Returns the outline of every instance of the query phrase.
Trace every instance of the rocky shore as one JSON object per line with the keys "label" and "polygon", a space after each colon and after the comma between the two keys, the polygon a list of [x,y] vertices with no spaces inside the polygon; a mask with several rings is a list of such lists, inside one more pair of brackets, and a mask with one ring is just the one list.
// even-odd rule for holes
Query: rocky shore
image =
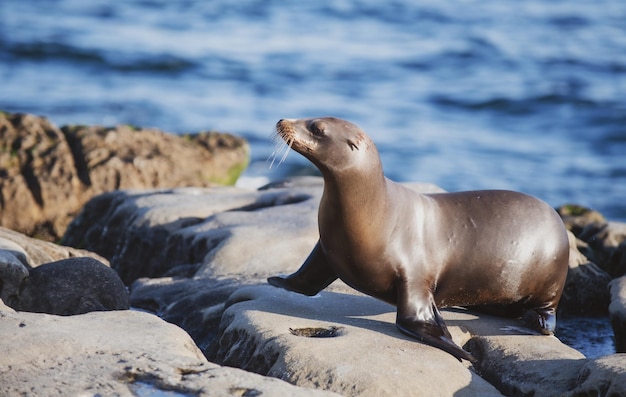
{"label": "rocky shore", "polygon": [[[0,114],[0,175],[0,299],[0,395],[145,395],[159,390],[181,396],[341,395],[348,396],[436,395],[443,396],[546,396],[619,395],[626,387],[626,354],[620,353],[589,359],[557,338],[534,334],[518,320],[477,314],[457,307],[442,311],[455,342],[479,359],[476,364],[461,363],[446,353],[403,336],[395,327],[395,308],[357,292],[337,281],[316,297],[307,297],[274,288],[265,283],[265,277],[297,270],[317,239],[317,206],[323,189],[321,178],[305,177],[276,182],[257,190],[215,185],[234,181],[247,162],[247,144],[238,138],[212,134],[183,137],[127,127],[56,127],[36,116]],[[570,233],[570,269],[559,315],[610,314],[617,351],[626,353],[626,224],[611,222],[592,210],[568,205],[558,209]],[[60,317],[42,304],[24,307],[34,298],[69,311]],[[76,274],[86,263],[101,283]],[[441,191],[437,186],[416,183],[409,186],[421,192]],[[61,283],[37,283],[38,288],[28,288],[42,274]],[[54,240],[61,236],[60,244],[34,239],[32,235]],[[116,279],[129,288],[116,288]],[[124,310],[124,297],[132,310]]]}

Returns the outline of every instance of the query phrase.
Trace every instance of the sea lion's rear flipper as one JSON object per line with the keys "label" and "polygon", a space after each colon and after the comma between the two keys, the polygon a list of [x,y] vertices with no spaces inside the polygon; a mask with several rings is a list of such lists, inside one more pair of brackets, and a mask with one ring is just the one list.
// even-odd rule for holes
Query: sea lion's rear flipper
{"label": "sea lion's rear flipper", "polygon": [[[396,324],[399,330],[408,335],[416,338],[420,341],[427,344],[440,349],[454,356],[460,361],[464,359],[473,363],[477,361],[471,354],[454,343],[445,323],[434,303],[431,296],[422,300],[410,299],[399,300]],[[415,302],[423,302],[427,304],[421,307],[416,307]]]}
{"label": "sea lion's rear flipper", "polygon": [[549,307],[547,308],[541,308],[528,310],[523,316],[523,320],[527,323],[529,327],[545,335],[554,335],[556,326],[556,309]]}
{"label": "sea lion's rear flipper", "polygon": [[298,271],[286,277],[275,276],[267,279],[268,283],[276,287],[311,296],[315,295],[325,288],[338,278],[328,263],[318,240],[318,242]]}

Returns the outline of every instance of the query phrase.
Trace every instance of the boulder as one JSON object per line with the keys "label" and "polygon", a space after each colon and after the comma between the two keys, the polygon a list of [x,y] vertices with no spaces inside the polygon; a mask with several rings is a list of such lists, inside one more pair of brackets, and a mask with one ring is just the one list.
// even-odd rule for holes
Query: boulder
{"label": "boulder", "polygon": [[0,303],[0,396],[23,396],[80,395],[85,396],[188,395],[199,396],[329,396],[334,394],[300,388],[279,380],[268,378],[233,368],[227,368],[208,362],[187,334],[181,329],[150,314],[134,311],[97,312],[69,317],[34,313],[17,313]]}
{"label": "boulder", "polygon": [[610,275],[613,277],[620,277],[626,274],[626,223],[609,222],[601,227],[597,227],[597,225],[591,225],[583,229],[579,238],[588,243],[594,254],[597,259],[597,264]]}
{"label": "boulder", "polygon": [[217,280],[202,278],[164,277],[162,278],[143,278],[138,280],[132,285],[130,299],[132,306],[155,313],[165,320],[178,325],[187,331],[199,347],[204,351],[217,336],[225,302],[232,293],[243,286],[253,282],[243,279],[227,279]]}
{"label": "boulder", "polygon": [[123,310],[129,310],[128,292],[115,270],[90,257],[76,257],[49,263],[30,269],[28,276],[22,280],[19,290],[12,306],[15,310],[62,315],[71,315],[82,314],[94,311]]}
{"label": "boulder", "polygon": [[51,241],[56,240],[63,234],[69,222],[90,198],[100,193],[121,188],[166,188],[180,186],[212,186],[218,184],[233,183],[248,164],[249,149],[245,140],[228,135],[210,132],[181,136],[172,135],[156,130],[120,126],[113,128],[80,126],[57,128],[44,118],[25,114],[9,114],[0,112],[0,226]]}
{"label": "boulder", "polygon": [[596,211],[583,207],[572,205],[568,205],[559,208],[558,210],[568,230],[572,231],[577,238],[585,242],[585,245],[579,245],[581,251],[590,261],[595,263],[613,278],[626,275],[626,223],[612,222],[607,221],[601,214]]}
{"label": "boulder", "polygon": [[0,298],[15,310],[65,315],[79,314],[97,310],[121,310],[129,308],[128,294],[124,285],[115,271],[108,267],[108,261],[90,252],[57,245],[28,237],[0,227]]}

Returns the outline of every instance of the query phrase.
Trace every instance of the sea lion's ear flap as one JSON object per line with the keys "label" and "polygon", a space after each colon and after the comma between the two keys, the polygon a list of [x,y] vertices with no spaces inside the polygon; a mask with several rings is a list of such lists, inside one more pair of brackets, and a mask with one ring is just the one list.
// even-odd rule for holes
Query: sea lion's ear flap
{"label": "sea lion's ear flap", "polygon": [[350,139],[349,138],[347,142],[348,144],[348,145],[352,151],[357,150],[359,150],[357,143],[356,143]]}

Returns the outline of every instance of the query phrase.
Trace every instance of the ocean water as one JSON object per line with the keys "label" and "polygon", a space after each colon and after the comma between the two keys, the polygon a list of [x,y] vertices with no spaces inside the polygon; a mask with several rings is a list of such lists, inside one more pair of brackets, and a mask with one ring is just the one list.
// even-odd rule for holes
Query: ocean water
{"label": "ocean water", "polygon": [[626,0],[479,0],[416,1],[338,0],[329,1],[215,0],[137,0],[118,2],[99,0],[1,0],[0,5],[0,110],[41,114],[57,124],[129,124],[154,127],[176,133],[212,130],[231,132],[250,139],[253,162],[242,180],[252,184],[290,174],[314,172],[311,165],[295,152],[279,167],[270,169],[267,159],[275,148],[270,138],[277,119],[331,115],[345,118],[361,126],[378,145],[387,176],[398,181],[430,181],[450,190],[501,188],[525,191],[555,206],[573,202],[595,208],[614,221],[626,221]]}

